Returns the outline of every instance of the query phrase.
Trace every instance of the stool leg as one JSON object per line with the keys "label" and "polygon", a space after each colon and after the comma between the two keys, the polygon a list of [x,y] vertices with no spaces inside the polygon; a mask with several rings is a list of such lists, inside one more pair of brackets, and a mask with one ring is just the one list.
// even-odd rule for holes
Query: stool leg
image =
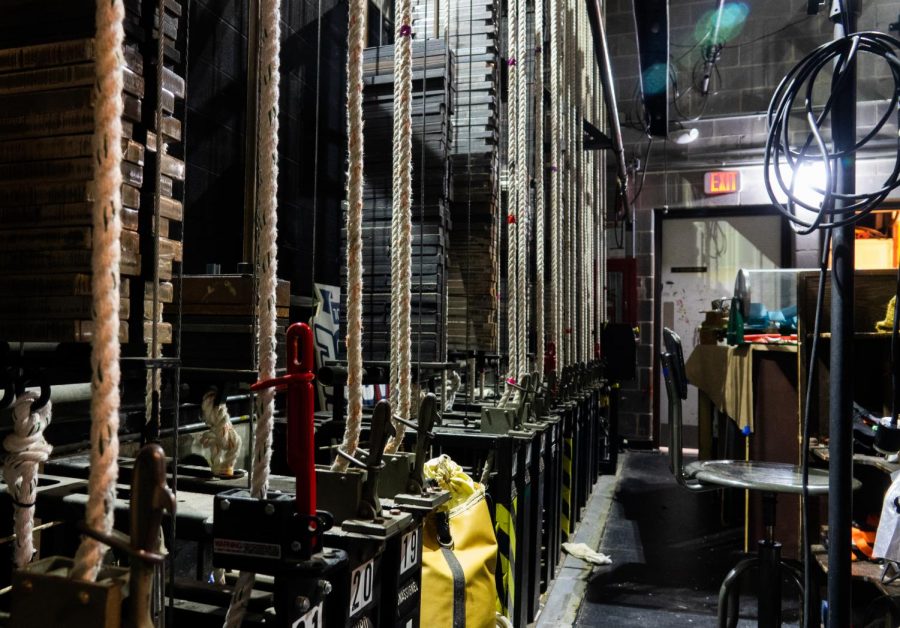
{"label": "stool leg", "polygon": [[[784,573],[787,573],[791,580],[795,583],[800,594],[801,601],[802,602],[804,590],[803,581],[803,574],[801,569],[791,562],[785,561],[781,561],[781,568]],[[810,609],[811,613],[818,603],[816,599],[816,587],[813,585],[813,595],[811,599]],[[800,626],[816,624],[808,624],[804,622],[803,611],[803,606],[801,602],[801,608]],[[811,619],[815,616],[812,614]]]}
{"label": "stool leg", "polygon": [[738,604],[739,600],[739,579],[743,572],[752,567],[758,562],[758,558],[750,557],[739,562],[725,577],[720,588],[718,602],[718,628],[734,628],[737,624],[739,612]]}
{"label": "stool leg", "polygon": [[767,540],[763,540],[758,543],[759,563],[759,580],[758,625],[762,628],[777,628],[781,626],[781,586],[782,580],[781,575],[781,544]]}

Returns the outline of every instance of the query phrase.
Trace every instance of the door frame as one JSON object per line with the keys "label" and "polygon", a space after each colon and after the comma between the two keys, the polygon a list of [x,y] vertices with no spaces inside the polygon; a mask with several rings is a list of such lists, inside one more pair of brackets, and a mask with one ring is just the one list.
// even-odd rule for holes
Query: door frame
{"label": "door frame", "polygon": [[779,262],[781,268],[789,268],[793,264],[795,245],[794,233],[784,215],[772,205],[723,206],[680,208],[662,207],[653,209],[653,245],[654,261],[653,294],[654,298],[653,311],[652,372],[653,399],[652,418],[652,439],[654,448],[660,448],[661,403],[662,391],[657,389],[660,376],[659,349],[662,345],[661,312],[662,239],[664,220],[669,219],[716,218],[728,218],[760,216],[773,216],[780,217],[781,233],[781,258]]}

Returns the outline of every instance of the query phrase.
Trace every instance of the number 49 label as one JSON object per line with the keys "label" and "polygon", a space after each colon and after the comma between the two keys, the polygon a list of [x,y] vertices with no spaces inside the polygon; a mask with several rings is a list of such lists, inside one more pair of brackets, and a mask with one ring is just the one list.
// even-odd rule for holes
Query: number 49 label
{"label": "number 49 label", "polygon": [[367,606],[373,601],[374,567],[374,561],[370,560],[352,571],[351,578],[350,615],[352,616]]}
{"label": "number 49 label", "polygon": [[323,617],[323,603],[321,602],[311,609],[292,624],[292,628],[321,628],[324,626]]}
{"label": "number 49 label", "polygon": [[401,545],[401,554],[400,573],[401,575],[413,568],[419,563],[420,529],[416,528],[411,531],[403,535]]}

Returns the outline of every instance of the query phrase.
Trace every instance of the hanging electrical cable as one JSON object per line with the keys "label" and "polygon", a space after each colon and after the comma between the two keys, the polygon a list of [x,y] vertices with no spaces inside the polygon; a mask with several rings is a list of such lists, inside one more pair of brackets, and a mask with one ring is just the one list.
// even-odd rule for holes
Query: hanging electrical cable
{"label": "hanging electrical cable", "polygon": [[[107,536],[113,529],[113,509],[118,471],[119,384],[120,380],[119,306],[121,210],[122,115],[123,109],[122,91],[124,61],[122,57],[124,8],[122,0],[97,3],[95,44],[94,125],[95,131],[92,143],[95,199],[93,204],[92,283],[92,308],[93,330],[91,346],[92,387],[91,410],[91,460],[85,521],[86,526]],[[75,555],[72,578],[95,581],[108,547],[94,539],[84,536]]]}
{"label": "hanging electrical cable", "polygon": [[[346,189],[347,205],[346,231],[347,235],[346,253],[347,259],[347,326],[346,337],[348,372],[347,379],[348,402],[346,427],[340,447],[345,453],[353,455],[358,447],[362,417],[362,309],[363,287],[362,243],[363,168],[364,160],[363,119],[362,103],[363,91],[363,52],[365,45],[365,19],[367,7],[367,0],[351,0],[348,13],[347,100],[348,165]],[[346,471],[349,463],[343,456],[336,456],[332,466],[334,471]]]}
{"label": "hanging electrical cable", "polygon": [[[399,25],[394,46],[393,160],[391,267],[391,326],[390,393],[393,412],[405,419],[410,417],[411,393],[411,282],[412,244],[411,206],[412,194],[412,127],[411,104],[412,97],[411,0],[395,0],[395,18]],[[395,453],[402,443],[406,425],[394,420],[395,434],[384,449],[388,453]]]}
{"label": "hanging electrical cable", "polygon": [[[900,41],[883,33],[865,32],[841,38],[821,46],[807,56],[782,79],[773,96],[767,114],[769,129],[765,150],[764,177],[766,188],[773,203],[799,233],[805,234],[817,229],[831,229],[857,223],[879,206],[900,183],[900,154],[895,155],[893,167],[877,189],[861,193],[849,194],[836,192],[837,171],[841,160],[850,158],[877,135],[892,117],[899,115],[897,105],[900,98]],[[871,55],[888,64],[894,84],[889,101],[875,125],[847,151],[830,150],[821,130],[829,123],[836,95],[845,84],[849,65],[860,55]],[[831,67],[836,64],[833,77],[834,86],[823,104],[816,103],[813,87],[822,72]],[[807,137],[800,147],[792,143],[792,112],[803,111]],[[823,182],[820,187],[797,190],[804,187],[799,180],[804,173],[810,173]],[[835,204],[837,200],[845,202],[840,208]],[[851,214],[850,218],[841,218],[842,214]]]}
{"label": "hanging electrical cable", "polygon": [[[277,220],[280,63],[280,42],[281,0],[260,0],[260,19],[259,92],[257,162],[259,187],[256,216],[256,271],[258,275],[257,289],[258,351],[260,382],[276,377],[277,352],[277,324],[276,301],[277,273]],[[268,492],[272,450],[272,438],[274,418],[274,388],[264,388],[258,392],[255,401],[257,419],[253,445],[252,473],[250,491],[253,498],[264,499]],[[225,628],[235,628],[241,625],[252,590],[255,578],[255,573],[242,571],[239,575],[225,619]]]}

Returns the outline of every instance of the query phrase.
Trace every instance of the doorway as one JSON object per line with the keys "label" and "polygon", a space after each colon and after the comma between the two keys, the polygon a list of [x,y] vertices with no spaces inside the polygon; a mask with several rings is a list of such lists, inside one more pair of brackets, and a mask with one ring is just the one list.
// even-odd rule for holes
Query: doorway
{"label": "doorway", "polygon": [[[755,269],[783,268],[790,264],[790,234],[783,217],[770,207],[749,207],[745,208],[715,208],[700,210],[659,210],[655,212],[655,244],[656,262],[653,370],[658,394],[654,395],[654,438],[657,445],[668,441],[668,407],[663,398],[665,387],[659,367],[658,355],[663,327],[669,327],[681,336],[684,346],[684,356],[687,361],[699,341],[698,329],[714,299],[732,297],[737,272],[742,268]],[[696,388],[689,386],[688,399],[683,403],[684,447],[695,448],[698,443],[698,405]]]}

